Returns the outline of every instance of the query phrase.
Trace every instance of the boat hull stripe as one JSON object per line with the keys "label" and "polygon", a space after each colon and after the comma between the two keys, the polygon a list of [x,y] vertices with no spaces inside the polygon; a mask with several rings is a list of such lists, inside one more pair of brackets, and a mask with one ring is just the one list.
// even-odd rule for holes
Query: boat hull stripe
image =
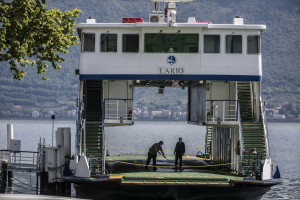
{"label": "boat hull stripe", "polygon": [[79,76],[80,80],[215,80],[236,81],[262,81],[262,76],[248,75],[161,75],[145,74],[141,75],[131,74],[99,74],[95,75],[87,74],[83,74]]}

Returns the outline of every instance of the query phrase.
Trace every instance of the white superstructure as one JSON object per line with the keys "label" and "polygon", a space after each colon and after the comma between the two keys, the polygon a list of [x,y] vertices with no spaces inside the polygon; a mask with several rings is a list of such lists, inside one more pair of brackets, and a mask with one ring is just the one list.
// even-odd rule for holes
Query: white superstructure
{"label": "white superstructure", "polygon": [[[260,81],[262,74],[260,43],[260,38],[266,28],[265,25],[243,24],[243,18],[235,17],[232,24],[213,24],[210,22],[196,22],[195,18],[190,17],[186,23],[175,23],[171,18],[176,19],[176,6],[174,2],[181,2],[179,1],[163,1],[168,3],[167,8],[164,12],[158,10],[156,14],[150,14],[150,21],[157,21],[155,22],[145,22],[140,18],[124,18],[123,23],[97,23],[95,19],[88,19],[86,23],[81,23],[77,25],[82,44],[81,48],[80,65],[80,79],[88,80],[92,79],[149,80],[225,80],[238,81],[242,80],[255,81]],[[161,17],[166,15],[162,22]],[[155,0],[156,3],[162,1]],[[153,16],[158,18],[153,20]]]}

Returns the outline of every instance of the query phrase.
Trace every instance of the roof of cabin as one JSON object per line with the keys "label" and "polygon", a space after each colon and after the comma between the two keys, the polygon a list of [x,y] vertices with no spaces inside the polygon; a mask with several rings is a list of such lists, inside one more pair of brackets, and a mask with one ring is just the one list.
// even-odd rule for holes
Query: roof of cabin
{"label": "roof of cabin", "polygon": [[[183,28],[187,27],[192,28],[198,28],[219,29],[229,29],[254,30],[264,30],[266,29],[266,25],[246,24],[241,25],[233,24],[221,24],[201,23],[176,23],[171,27],[176,27]],[[171,26],[167,23],[159,23],[144,22],[140,23],[81,23],[77,24],[77,28],[81,29],[84,28],[128,28],[133,27],[131,28],[138,27],[167,27]]]}

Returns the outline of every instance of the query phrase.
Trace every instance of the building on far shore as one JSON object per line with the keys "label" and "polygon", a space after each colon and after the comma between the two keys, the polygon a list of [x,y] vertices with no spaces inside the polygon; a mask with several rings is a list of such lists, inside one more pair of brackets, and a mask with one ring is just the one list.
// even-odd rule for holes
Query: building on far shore
{"label": "building on far shore", "polygon": [[32,111],[32,117],[34,118],[38,118],[40,115],[39,111]]}

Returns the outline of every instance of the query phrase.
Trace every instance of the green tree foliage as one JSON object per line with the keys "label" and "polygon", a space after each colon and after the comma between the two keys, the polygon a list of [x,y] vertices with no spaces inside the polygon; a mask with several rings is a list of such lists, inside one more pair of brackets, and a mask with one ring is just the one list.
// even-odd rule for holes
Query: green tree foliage
{"label": "green tree foliage", "polygon": [[[28,65],[37,66],[37,74],[42,74],[47,71],[48,64],[51,64],[54,69],[61,69],[60,63],[65,59],[59,54],[66,54],[69,46],[78,44],[78,37],[74,35],[74,31],[75,20],[80,12],[80,10],[76,9],[64,12],[64,13],[57,9],[48,10],[46,7],[46,0],[0,0],[0,62],[7,61],[10,65],[10,70],[14,72],[14,79],[21,80],[27,73],[22,69]],[[46,77],[42,77],[42,79],[47,79]]]}

